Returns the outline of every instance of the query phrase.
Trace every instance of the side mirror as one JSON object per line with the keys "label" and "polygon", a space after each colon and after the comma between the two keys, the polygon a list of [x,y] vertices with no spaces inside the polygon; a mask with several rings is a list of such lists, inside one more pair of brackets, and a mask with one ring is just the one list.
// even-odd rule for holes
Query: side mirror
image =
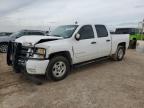
{"label": "side mirror", "polygon": [[75,38],[78,42],[80,39],[80,34],[78,32],[75,36]]}

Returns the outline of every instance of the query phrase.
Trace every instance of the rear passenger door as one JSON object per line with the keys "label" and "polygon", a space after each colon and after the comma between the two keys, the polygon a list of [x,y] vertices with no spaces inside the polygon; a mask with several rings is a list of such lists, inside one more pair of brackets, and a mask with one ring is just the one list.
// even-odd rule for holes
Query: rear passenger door
{"label": "rear passenger door", "polygon": [[96,49],[100,51],[96,51],[100,54],[98,54],[100,58],[101,57],[110,55],[111,49],[111,37],[110,37],[106,28],[104,25],[95,25],[96,33],[97,33],[97,37],[96,41],[97,43],[97,47],[100,47]]}

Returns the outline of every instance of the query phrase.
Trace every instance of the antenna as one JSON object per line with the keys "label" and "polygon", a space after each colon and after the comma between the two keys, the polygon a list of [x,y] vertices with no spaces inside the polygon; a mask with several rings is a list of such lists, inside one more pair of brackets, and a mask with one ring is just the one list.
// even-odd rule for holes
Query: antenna
{"label": "antenna", "polygon": [[78,21],[75,21],[76,26],[78,23]]}

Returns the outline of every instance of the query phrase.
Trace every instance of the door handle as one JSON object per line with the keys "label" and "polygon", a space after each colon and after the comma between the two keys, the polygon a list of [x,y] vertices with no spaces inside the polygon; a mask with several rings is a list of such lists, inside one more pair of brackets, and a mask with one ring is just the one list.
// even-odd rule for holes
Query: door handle
{"label": "door handle", "polygon": [[110,42],[112,40],[107,39],[109,40],[106,40],[106,42]]}
{"label": "door handle", "polygon": [[91,42],[91,44],[96,44],[96,42]]}

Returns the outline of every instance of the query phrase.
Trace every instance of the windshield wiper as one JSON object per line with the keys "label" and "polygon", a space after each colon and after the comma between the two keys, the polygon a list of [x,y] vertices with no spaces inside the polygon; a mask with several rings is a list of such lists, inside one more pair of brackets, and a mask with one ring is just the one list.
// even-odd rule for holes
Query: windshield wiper
{"label": "windshield wiper", "polygon": [[59,35],[53,35],[51,36],[62,37]]}

